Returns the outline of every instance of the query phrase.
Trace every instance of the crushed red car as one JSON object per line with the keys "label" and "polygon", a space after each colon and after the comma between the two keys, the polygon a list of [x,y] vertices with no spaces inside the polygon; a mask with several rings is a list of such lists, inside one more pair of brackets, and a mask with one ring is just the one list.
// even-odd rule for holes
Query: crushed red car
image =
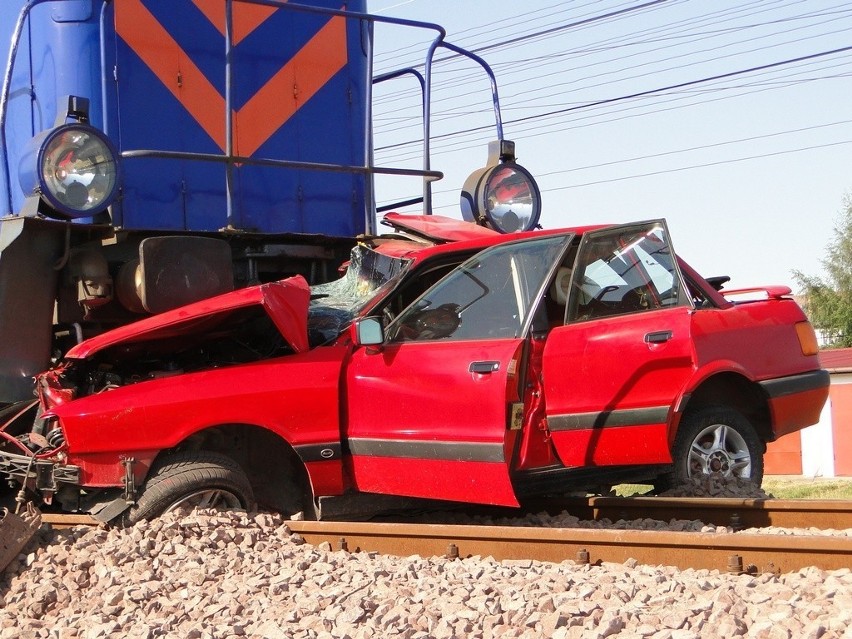
{"label": "crushed red car", "polygon": [[299,277],[240,290],[151,317],[80,343],[55,367],[37,377],[38,415],[28,432],[4,432],[0,471],[45,506],[90,513],[103,520],[150,518],[184,503],[246,508],[263,507],[318,516],[334,511],[334,504],[378,495],[514,506],[535,495],[602,490],[621,482],[652,483],[661,490],[697,474],[714,472],[762,481],[765,443],[817,422],[828,392],[828,374],[820,368],[814,331],[786,287],[720,292],[724,277],[706,280],[675,255],[665,221],[502,234],[462,221],[391,214],[385,218],[397,231],[357,245],[342,279],[311,288]]}

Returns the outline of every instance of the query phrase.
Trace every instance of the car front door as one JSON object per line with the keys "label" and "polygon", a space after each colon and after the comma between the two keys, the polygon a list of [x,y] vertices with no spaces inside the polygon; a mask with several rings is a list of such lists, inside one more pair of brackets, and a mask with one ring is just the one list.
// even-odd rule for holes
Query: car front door
{"label": "car front door", "polygon": [[508,473],[523,415],[523,359],[535,305],[570,241],[571,235],[548,235],[502,244],[485,250],[456,268],[422,295],[389,324],[381,347],[356,347],[345,373],[346,395],[345,441],[351,454],[353,478],[359,491],[503,505],[518,505]]}
{"label": "car front door", "polygon": [[542,358],[547,421],[554,445],[563,464],[570,467],[671,463],[667,428],[674,405],[694,369],[690,323],[692,306],[680,276],[663,221],[611,228],[584,235],[573,270],[563,281],[570,282],[564,325],[550,331]]}

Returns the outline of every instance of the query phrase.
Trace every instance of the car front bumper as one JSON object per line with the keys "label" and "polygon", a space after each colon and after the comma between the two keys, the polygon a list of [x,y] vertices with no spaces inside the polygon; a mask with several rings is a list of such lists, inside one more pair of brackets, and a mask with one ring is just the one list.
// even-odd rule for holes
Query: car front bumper
{"label": "car front bumper", "polygon": [[56,492],[59,483],[78,485],[80,481],[80,468],[72,465],[67,465],[44,459],[38,459],[32,456],[11,453],[0,451],[0,474],[4,475],[40,492]]}

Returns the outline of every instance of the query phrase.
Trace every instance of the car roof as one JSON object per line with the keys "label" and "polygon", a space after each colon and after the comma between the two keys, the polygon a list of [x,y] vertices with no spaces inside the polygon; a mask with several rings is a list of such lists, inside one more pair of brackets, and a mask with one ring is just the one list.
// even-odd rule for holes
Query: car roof
{"label": "car roof", "polygon": [[440,254],[481,250],[499,244],[547,235],[570,234],[582,235],[591,231],[616,226],[612,224],[589,225],[551,229],[541,229],[516,233],[505,234],[472,224],[437,215],[427,216],[411,216],[396,214],[389,214],[384,217],[385,222],[395,228],[400,234],[376,238],[373,248],[378,252],[392,257],[407,258],[420,261]]}

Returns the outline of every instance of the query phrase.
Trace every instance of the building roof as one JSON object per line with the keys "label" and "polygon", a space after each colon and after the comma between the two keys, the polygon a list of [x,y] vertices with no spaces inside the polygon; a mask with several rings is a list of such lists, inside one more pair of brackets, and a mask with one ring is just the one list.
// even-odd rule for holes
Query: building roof
{"label": "building roof", "polygon": [[824,349],[819,352],[819,357],[822,367],[831,373],[852,372],[852,348],[841,348],[837,349]]}

